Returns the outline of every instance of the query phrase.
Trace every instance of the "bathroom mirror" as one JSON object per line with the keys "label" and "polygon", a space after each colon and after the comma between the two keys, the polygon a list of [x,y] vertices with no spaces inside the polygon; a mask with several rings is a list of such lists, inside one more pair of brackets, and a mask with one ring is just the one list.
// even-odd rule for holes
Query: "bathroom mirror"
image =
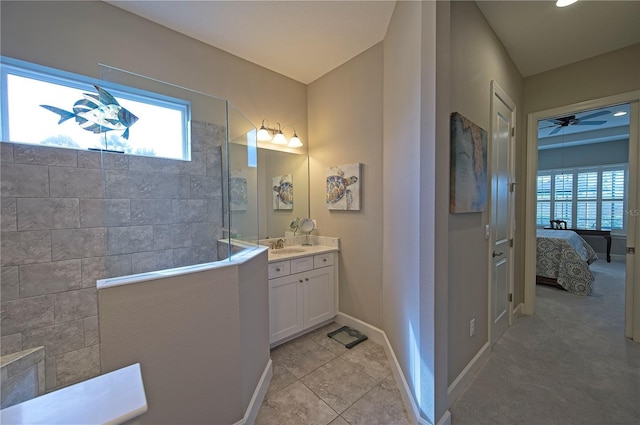
{"label": "bathroom mirror", "polygon": [[290,226],[291,222],[297,218],[309,217],[309,181],[308,156],[304,150],[299,153],[276,150],[258,146],[258,174],[258,188],[260,210],[259,219],[259,228],[260,238],[273,237],[283,237],[286,231],[291,231]]}

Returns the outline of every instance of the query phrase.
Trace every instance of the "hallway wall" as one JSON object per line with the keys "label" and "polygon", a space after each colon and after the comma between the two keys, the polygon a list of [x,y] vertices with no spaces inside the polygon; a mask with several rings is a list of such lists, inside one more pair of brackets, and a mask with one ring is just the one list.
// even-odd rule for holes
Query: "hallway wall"
{"label": "hallway wall", "polygon": [[[310,216],[318,221],[318,233],[328,236],[339,236],[341,245],[339,271],[339,311],[378,327],[382,327],[382,303],[383,201],[382,132],[383,44],[379,43],[308,85],[308,101],[310,142],[309,157],[310,181]],[[361,162],[361,202],[359,211],[328,210],[326,203],[326,167]]]}
{"label": "hallway wall", "polygon": [[[488,241],[484,238],[485,226],[491,218],[486,211],[481,213],[449,214],[449,371],[448,378],[450,385],[488,341]],[[495,80],[513,100],[519,109],[522,102],[522,77],[503,46],[474,2],[451,2],[451,32],[452,36],[451,51],[451,112],[458,112],[489,132],[490,128],[491,80]],[[475,318],[475,337],[469,337],[469,321]],[[516,151],[524,148],[523,140],[518,132]]]}

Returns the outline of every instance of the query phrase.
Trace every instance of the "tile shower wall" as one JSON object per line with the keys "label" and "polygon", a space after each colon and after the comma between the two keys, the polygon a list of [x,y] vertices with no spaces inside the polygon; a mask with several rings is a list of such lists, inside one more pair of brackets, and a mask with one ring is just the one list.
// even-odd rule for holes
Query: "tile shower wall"
{"label": "tile shower wall", "polygon": [[222,236],[223,215],[222,211],[221,148],[225,135],[224,128],[213,124],[192,122],[192,160],[186,161],[84,151],[43,146],[0,143],[1,223],[1,337],[0,346],[3,355],[38,346],[45,346],[46,391],[51,391],[100,374],[99,342],[96,280],[100,279],[213,261],[217,259],[216,241]]}

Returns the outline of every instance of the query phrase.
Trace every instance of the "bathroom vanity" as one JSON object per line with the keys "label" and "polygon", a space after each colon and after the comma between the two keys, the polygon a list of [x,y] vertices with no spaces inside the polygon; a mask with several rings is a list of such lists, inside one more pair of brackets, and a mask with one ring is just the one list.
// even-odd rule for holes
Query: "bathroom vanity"
{"label": "bathroom vanity", "polygon": [[332,245],[317,244],[312,246],[288,245],[281,249],[270,249],[268,258],[269,290],[270,346],[273,347],[314,329],[333,320],[337,312],[338,256],[339,247],[337,238],[321,238]]}

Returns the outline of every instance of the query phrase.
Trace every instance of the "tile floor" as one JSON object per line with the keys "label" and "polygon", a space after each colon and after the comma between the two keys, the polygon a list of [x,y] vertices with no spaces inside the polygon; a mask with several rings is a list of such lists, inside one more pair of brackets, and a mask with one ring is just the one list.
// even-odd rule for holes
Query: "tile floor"
{"label": "tile floor", "polygon": [[271,353],[273,364],[273,375],[264,400],[255,421],[255,425],[400,425],[411,424],[382,346],[370,340],[364,341],[350,349],[328,337],[328,333],[342,326],[336,323],[331,323],[315,331],[273,349]]}

